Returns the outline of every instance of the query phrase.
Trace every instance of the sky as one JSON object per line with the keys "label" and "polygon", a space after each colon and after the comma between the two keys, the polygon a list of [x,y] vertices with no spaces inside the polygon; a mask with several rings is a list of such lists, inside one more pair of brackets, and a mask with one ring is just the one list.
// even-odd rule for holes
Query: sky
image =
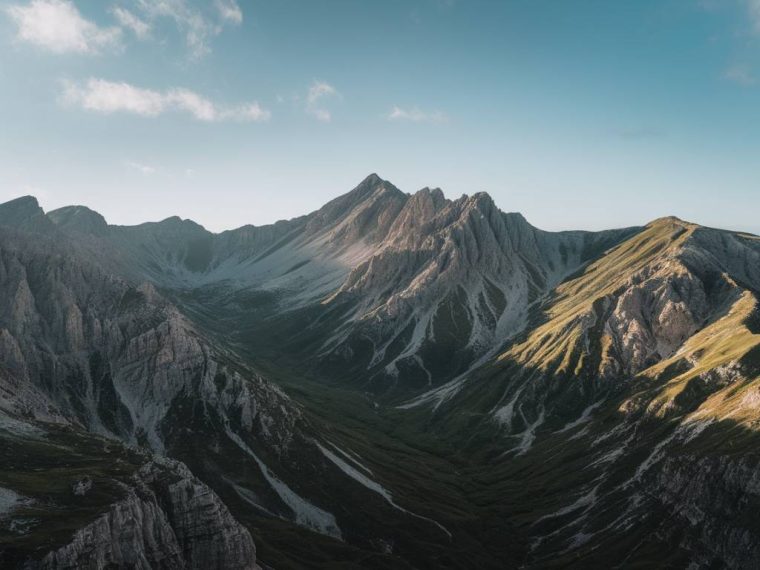
{"label": "sky", "polygon": [[81,203],[101,212],[111,224],[132,224],[180,215],[217,232],[249,224],[260,225],[305,214],[352,188],[373,171],[410,194],[425,186],[440,187],[449,198],[487,191],[503,211],[521,211],[532,224],[548,230],[609,228],[642,224],[668,214],[706,225],[760,233],[760,0],[119,0],[0,0],[0,201],[32,193],[46,210]]}

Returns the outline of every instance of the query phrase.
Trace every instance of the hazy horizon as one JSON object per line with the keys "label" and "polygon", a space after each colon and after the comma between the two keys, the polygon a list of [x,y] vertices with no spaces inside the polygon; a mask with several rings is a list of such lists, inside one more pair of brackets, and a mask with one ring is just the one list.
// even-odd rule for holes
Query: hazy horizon
{"label": "hazy horizon", "polygon": [[[54,207],[48,207],[39,197],[32,194],[14,196],[6,200],[2,200],[1,204],[26,197],[31,197],[35,199],[46,214],[60,208],[82,206],[94,211],[103,216],[109,225],[124,226],[134,226],[146,223],[156,223],[164,221],[170,218],[178,217],[184,221],[191,221],[201,226],[208,231],[216,234],[235,230],[245,226],[262,226],[271,225],[277,222],[289,220],[316,212],[319,208],[314,209],[307,212],[301,212],[287,218],[281,218],[258,224],[246,223],[234,227],[210,228],[201,220],[173,214],[159,218],[153,218],[149,211],[144,212],[147,218],[128,223],[119,223],[112,220],[107,213],[93,208],[87,204],[79,203],[62,204]],[[664,214],[651,219],[627,226],[589,228],[571,227],[554,229],[546,228],[537,225],[527,216],[522,212],[515,212],[524,216],[529,223],[538,229],[557,232],[578,230],[583,231],[593,231],[613,229],[621,229],[625,227],[642,227],[660,218],[673,217],[673,214]],[[736,227],[720,227],[717,229],[756,234],[750,229],[744,229]],[[463,195],[451,196],[443,189],[439,188],[447,199],[455,200]],[[697,220],[693,220],[678,218],[686,222],[704,226],[713,227],[706,224],[702,224]],[[515,213],[514,211],[503,209],[495,199],[494,204],[504,213]],[[350,189],[336,196],[328,197],[324,204],[350,191]],[[398,189],[410,196],[415,193],[400,188]],[[392,184],[392,180],[379,176]],[[431,189],[438,187],[427,187]]]}

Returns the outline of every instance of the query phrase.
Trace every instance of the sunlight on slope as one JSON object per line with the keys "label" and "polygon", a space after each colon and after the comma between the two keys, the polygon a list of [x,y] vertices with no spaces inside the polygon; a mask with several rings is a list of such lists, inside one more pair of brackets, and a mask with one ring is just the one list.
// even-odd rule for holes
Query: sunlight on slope
{"label": "sunlight on slope", "polygon": [[[629,281],[631,276],[657,261],[664,261],[680,248],[698,226],[681,221],[675,218],[663,218],[650,223],[644,231],[620,245],[586,268],[582,275],[566,282],[557,288],[555,298],[545,315],[547,322],[535,329],[525,341],[499,356],[499,360],[512,359],[521,364],[531,366],[545,371],[553,367],[556,372],[573,371],[577,374],[584,365],[583,349],[588,341],[585,332],[596,323],[596,304],[608,302],[605,298],[612,295]],[[683,270],[674,259],[666,269],[671,272]],[[603,354],[609,349],[609,339],[602,338]]]}
{"label": "sunlight on slope", "polygon": [[678,353],[641,373],[640,377],[661,378],[669,368],[688,363],[689,369],[672,378],[657,389],[659,393],[648,407],[648,412],[662,417],[675,408],[679,399],[686,405],[699,396],[699,391],[714,391],[691,415],[691,419],[724,419],[730,416],[735,419],[748,413],[755,419],[758,415],[760,399],[755,373],[750,372],[748,377],[741,363],[752,351],[760,346],[760,334],[753,331],[749,325],[758,315],[758,299],[750,291],[745,291],[733,305],[727,315],[702,330],[689,339]]}

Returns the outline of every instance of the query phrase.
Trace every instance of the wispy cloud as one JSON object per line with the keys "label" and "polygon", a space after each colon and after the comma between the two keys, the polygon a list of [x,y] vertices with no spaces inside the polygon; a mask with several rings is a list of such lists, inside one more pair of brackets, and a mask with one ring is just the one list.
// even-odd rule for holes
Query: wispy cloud
{"label": "wispy cloud", "polygon": [[117,27],[100,27],[95,23],[84,18],[74,4],[67,0],[33,0],[27,4],[17,4],[4,7],[5,11],[17,26],[17,40],[35,45],[41,48],[58,54],[71,53],[91,54],[120,45],[121,29]]}
{"label": "wispy cloud", "polygon": [[727,80],[742,86],[748,87],[757,83],[757,79],[754,74],[752,69],[749,65],[740,63],[729,66],[724,72],[723,77]]}
{"label": "wispy cloud", "polygon": [[229,25],[240,25],[243,21],[243,12],[237,0],[216,0],[212,2],[191,0],[122,0],[109,10],[115,21],[113,26],[102,26],[85,18],[71,0],[32,0],[26,3],[11,4],[1,9],[6,12],[17,26],[17,40],[33,44],[56,53],[97,53],[107,48],[120,47],[124,30],[130,31],[141,41],[151,36],[150,32],[157,29],[158,20],[171,22],[181,33],[192,57],[197,58],[211,52],[211,40],[220,34]]}
{"label": "wispy cloud", "polygon": [[145,39],[149,34],[151,28],[150,24],[143,20],[127,9],[120,7],[113,7],[112,13],[121,26],[131,31],[140,39]]}
{"label": "wispy cloud", "polygon": [[156,173],[156,168],[152,166],[134,161],[127,160],[123,163],[131,169],[135,170],[146,176]]}
{"label": "wispy cloud", "polygon": [[315,80],[309,88],[306,100],[306,108],[307,112],[321,122],[330,122],[332,118],[332,114],[324,105],[325,101],[329,99],[340,98],[342,97],[335,87],[323,81],[319,81]]}
{"label": "wispy cloud", "polygon": [[240,7],[235,0],[216,0],[215,5],[222,20],[230,22],[234,24],[241,24],[243,20],[243,14]]}
{"label": "wispy cloud", "polygon": [[404,109],[397,106],[394,106],[386,117],[390,121],[406,121],[420,123],[426,123],[439,124],[448,122],[448,117],[443,113],[439,111],[425,112],[417,107],[413,107],[408,109]]}
{"label": "wispy cloud", "polygon": [[105,114],[120,112],[130,113],[146,117],[155,117],[168,112],[186,112],[198,120],[209,122],[227,121],[252,122],[261,122],[270,118],[270,112],[260,106],[258,102],[252,102],[233,107],[221,106],[191,90],[183,88],[173,88],[163,91],[142,88],[123,82],[113,82],[102,79],[91,78],[84,83],[64,81],[62,99],[64,103],[78,106],[84,109]]}
{"label": "wispy cloud", "polygon": [[[212,4],[204,2],[200,4],[208,9],[202,9],[193,5],[187,0],[135,0],[138,9],[144,18],[151,23],[159,19],[167,19],[173,22],[185,37],[186,43],[193,57],[201,57],[211,51],[210,43],[213,38],[222,32],[226,24],[240,25],[243,20],[243,13],[236,0],[217,0]],[[208,6],[214,8],[209,11]]]}

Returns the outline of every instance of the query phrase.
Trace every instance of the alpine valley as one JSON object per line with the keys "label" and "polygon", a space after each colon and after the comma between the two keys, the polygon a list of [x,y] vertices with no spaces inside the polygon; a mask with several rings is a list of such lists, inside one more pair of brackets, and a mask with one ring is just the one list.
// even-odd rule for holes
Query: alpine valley
{"label": "alpine valley", "polygon": [[373,173],[348,193],[297,219],[213,234],[190,220],[175,218],[133,226],[110,226],[101,215],[81,205],[44,212],[34,197],[23,197],[0,205],[0,568],[57,570],[77,568],[243,569],[736,568],[760,568],[760,237],[699,226],[670,216],[637,227],[598,232],[543,232],[517,214],[502,212],[486,193],[448,200],[441,190],[425,188],[410,196]]}

